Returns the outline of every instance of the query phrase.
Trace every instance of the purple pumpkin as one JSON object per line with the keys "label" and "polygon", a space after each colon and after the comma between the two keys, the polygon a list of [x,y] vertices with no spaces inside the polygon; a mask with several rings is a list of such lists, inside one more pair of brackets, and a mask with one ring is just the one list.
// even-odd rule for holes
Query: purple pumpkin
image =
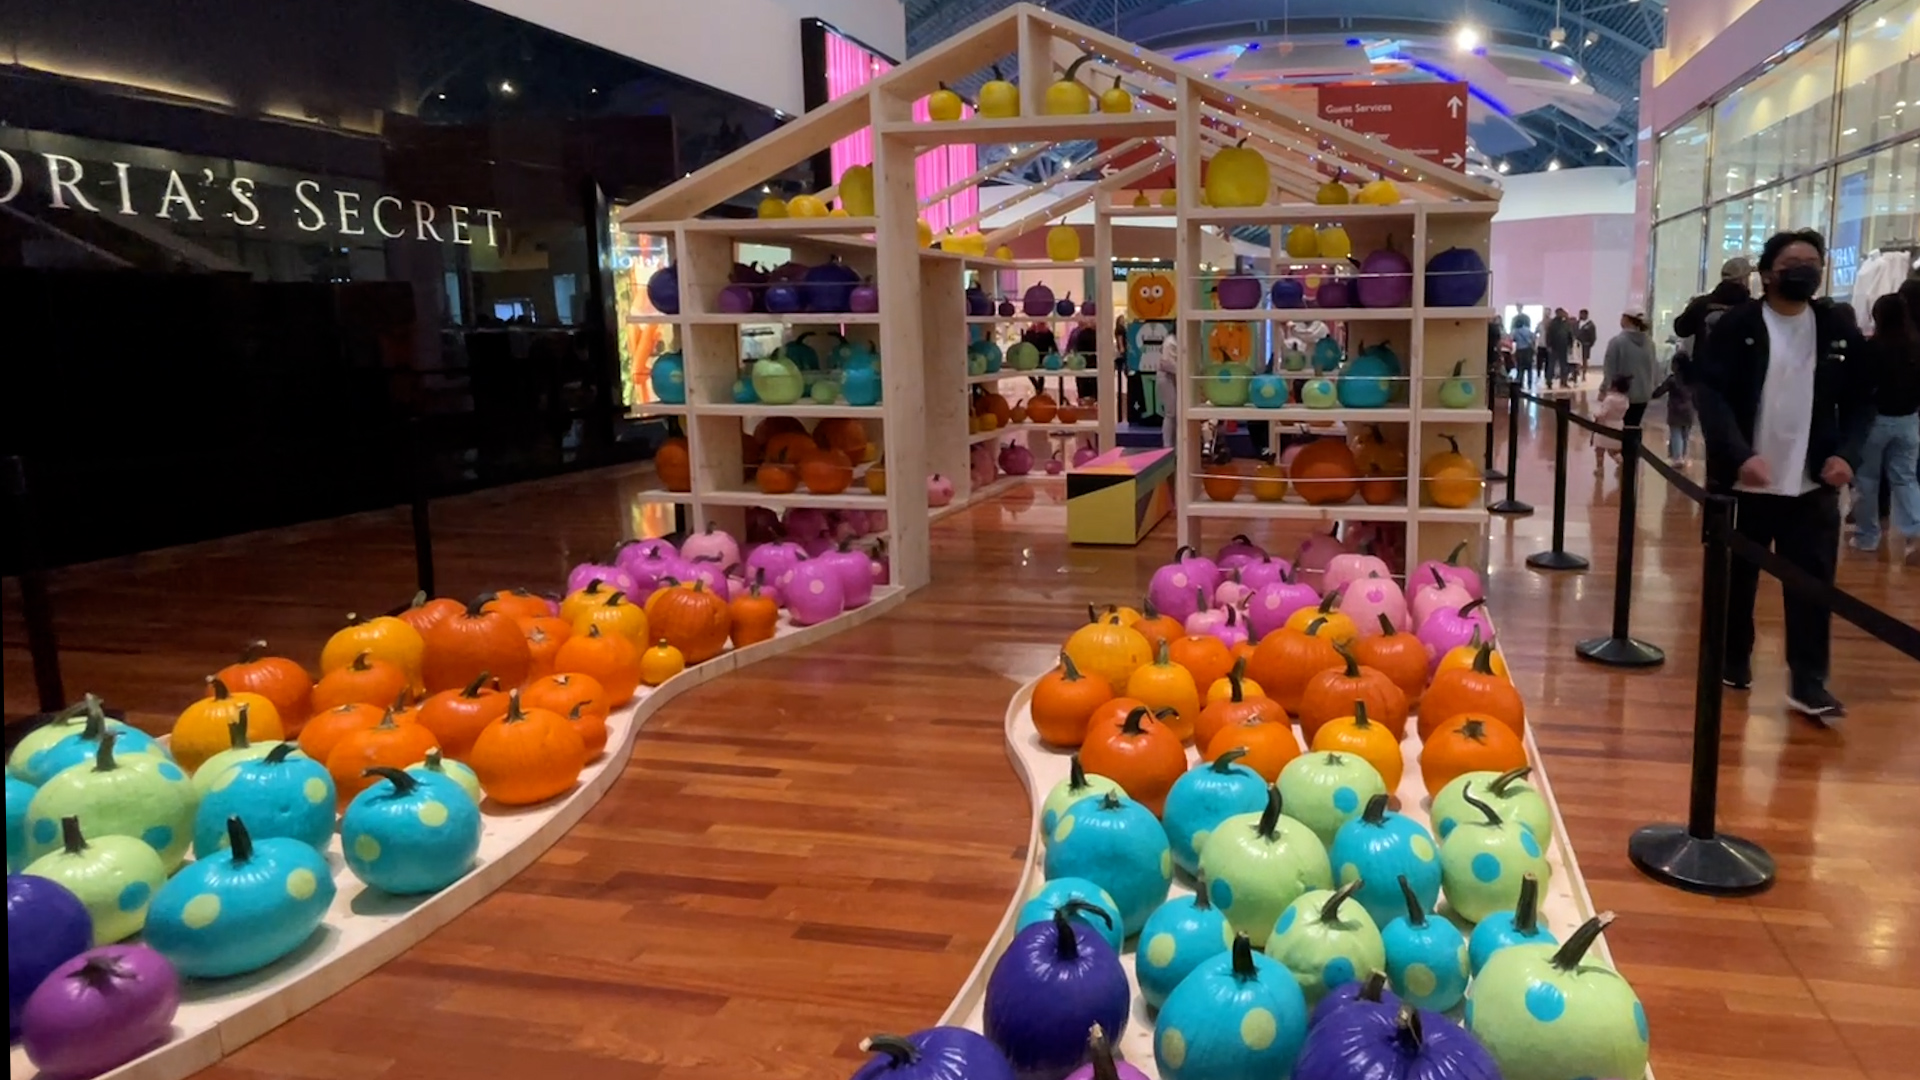
{"label": "purple pumpkin", "polygon": [[997,315],[1002,318],[1008,318],[1014,316],[1016,312],[1016,308],[1013,302],[1009,299],[1003,297],[999,302],[997,306]]}
{"label": "purple pumpkin", "polygon": [[1076,306],[1069,293],[1056,302],[1054,306],[1054,313],[1061,318],[1070,318],[1075,314]]}
{"label": "purple pumpkin", "polygon": [[841,575],[823,559],[808,558],[801,554],[781,576],[780,589],[784,595],[793,625],[798,626],[817,625],[842,614],[847,604]]}
{"label": "purple pumpkin", "polygon": [[1254,593],[1269,585],[1281,583],[1290,579],[1293,571],[1292,563],[1287,559],[1270,556],[1263,556],[1259,559],[1237,566],[1242,582]]}
{"label": "purple pumpkin", "polygon": [[787,537],[797,541],[802,541],[829,534],[831,527],[831,522],[826,511],[811,507],[794,507],[787,511],[783,520],[783,528]]}
{"label": "purple pumpkin", "polygon": [[758,544],[778,539],[782,536],[777,513],[767,507],[749,507],[745,517],[745,535],[747,544]]}
{"label": "purple pumpkin", "polygon": [[680,311],[679,289],[677,275],[677,265],[669,265],[654,272],[649,278],[646,285],[646,293],[650,302],[657,311],[666,315],[677,315]]}
{"label": "purple pumpkin", "polygon": [[1485,259],[1475,250],[1455,247],[1444,250],[1430,258],[1425,270],[1425,304],[1434,307],[1472,307],[1480,304],[1487,294],[1490,275]]}
{"label": "purple pumpkin", "polygon": [[843,593],[844,607],[849,610],[864,606],[871,601],[873,584],[872,561],[865,552],[853,549],[849,540],[842,540],[836,549],[820,557],[819,561],[825,564],[840,577]]}
{"label": "purple pumpkin", "polygon": [[990,316],[993,312],[993,303],[986,295],[978,283],[969,286],[965,293],[966,309],[968,317],[983,317]]}
{"label": "purple pumpkin", "polygon": [[1358,306],[1377,309],[1410,307],[1412,298],[1412,265],[1407,256],[1393,249],[1390,241],[1388,246],[1370,253],[1362,263],[1354,291]]}
{"label": "purple pumpkin", "polygon": [[1242,609],[1251,598],[1253,590],[1246,585],[1242,579],[1239,567],[1223,570],[1224,578],[1213,593],[1213,603],[1218,606]]}
{"label": "purple pumpkin", "polygon": [[782,578],[791,567],[804,556],[804,552],[799,545],[790,541],[778,541],[760,545],[746,556],[746,577],[750,580],[761,582],[762,591],[773,597],[785,607],[785,597],[780,583]]}
{"label": "purple pumpkin", "polygon": [[766,280],[770,283],[798,283],[805,280],[809,267],[791,260],[778,266],[766,275]]}
{"label": "purple pumpkin", "polygon": [[577,566],[570,572],[567,581],[567,592],[571,593],[588,588],[597,581],[606,592],[619,591],[634,594],[637,590],[631,575],[623,567],[610,563],[584,563]]}
{"label": "purple pumpkin", "polygon": [[1247,275],[1233,275],[1220,280],[1215,289],[1220,308],[1231,310],[1246,310],[1256,308],[1260,305],[1262,290],[1258,277]]}
{"label": "purple pumpkin", "polygon": [[1277,309],[1296,309],[1305,307],[1305,288],[1302,282],[1293,278],[1282,278],[1275,281],[1270,292],[1271,306]]}
{"label": "purple pumpkin", "polygon": [[145,945],[123,944],[87,950],[53,969],[27,1000],[20,1016],[24,1053],[44,1076],[93,1077],[127,1063],[170,1040],[181,996],[180,977],[171,963],[157,951]]}
{"label": "purple pumpkin", "polygon": [[1458,608],[1441,608],[1434,611],[1418,624],[1416,635],[1426,647],[1430,661],[1430,675],[1436,673],[1442,659],[1454,648],[1472,643],[1476,638],[1483,642],[1495,640],[1493,628],[1483,609],[1485,600],[1473,600]]}
{"label": "purple pumpkin", "polygon": [[1055,303],[1055,295],[1045,283],[1034,283],[1025,293],[1022,302],[1022,309],[1025,315],[1032,318],[1045,318],[1053,314]]}
{"label": "purple pumpkin", "polygon": [[721,563],[717,557],[709,556],[686,562],[687,572],[682,580],[702,582],[708,590],[724,600],[731,599],[731,589],[727,574],[728,564]]}
{"label": "purple pumpkin", "polygon": [[810,268],[804,275],[803,300],[808,311],[823,313],[850,312],[852,293],[861,281],[859,274],[835,256],[825,263]]}
{"label": "purple pumpkin", "polygon": [[721,289],[717,299],[717,308],[721,313],[732,314],[744,314],[754,311],[755,291],[745,284],[729,284]]}
{"label": "purple pumpkin", "polygon": [[1336,278],[1323,281],[1316,290],[1315,299],[1316,306],[1323,309],[1348,309],[1354,306],[1353,290],[1348,279]]}
{"label": "purple pumpkin", "polygon": [[710,521],[703,531],[691,533],[682,543],[679,550],[680,557],[690,562],[708,558],[716,559],[722,567],[731,567],[740,562],[742,553],[738,544],[732,535],[723,530],[716,529]]}
{"label": "purple pumpkin", "polygon": [[1097,314],[1097,310],[1095,302],[1092,298],[1088,298],[1081,303],[1079,309],[1079,314],[1083,317],[1091,318]]}
{"label": "purple pumpkin", "polygon": [[1442,1014],[1403,1003],[1397,1010],[1379,1007],[1360,1007],[1357,1003],[1331,1013],[1310,1030],[1292,1071],[1293,1080],[1348,1080],[1355,1077],[1393,1077],[1405,1080],[1501,1080],[1502,1070],[1476,1038]]}
{"label": "purple pumpkin", "polygon": [[1186,557],[1194,549],[1184,546],[1176,554],[1175,561],[1157,569],[1149,582],[1148,599],[1154,607],[1183,624],[1204,606],[1202,598],[1211,595],[1219,586],[1219,570],[1213,562],[1196,556]]}
{"label": "purple pumpkin", "polygon": [[1103,910],[1075,901],[1059,907],[1051,920],[1039,921],[1019,931],[990,972],[983,1009],[984,1033],[1007,1057],[1021,1080],[1059,1080],[1085,1060],[1087,1032],[1096,1025],[1116,1038],[1126,1029],[1132,988],[1118,956],[1101,935],[1075,926],[1072,917],[1084,910],[1089,917],[1108,918]]}
{"label": "purple pumpkin", "polygon": [[998,462],[1000,469],[1011,476],[1023,476],[1030,472],[1034,463],[1033,455],[1027,447],[1015,442],[1010,442],[1004,446],[999,455]]}
{"label": "purple pumpkin", "polygon": [[8,934],[10,1039],[19,1034],[22,1014],[30,995],[48,976],[92,945],[92,920],[85,905],[65,887],[49,879],[37,876],[8,874],[7,881],[7,924]]}
{"label": "purple pumpkin", "polygon": [[849,294],[847,311],[854,313],[868,314],[878,312],[879,300],[877,286],[869,280],[853,288]]}
{"label": "purple pumpkin", "polygon": [[802,305],[802,293],[797,285],[785,282],[772,284],[765,290],[764,302],[766,311],[773,314],[790,314],[800,312]]}
{"label": "purple pumpkin", "polygon": [[1298,581],[1284,579],[1257,589],[1248,606],[1247,617],[1250,632],[1257,637],[1263,637],[1284,627],[1287,621],[1296,611],[1317,606],[1322,598],[1312,586]]}
{"label": "purple pumpkin", "polygon": [[861,1049],[872,1052],[874,1057],[853,1074],[852,1080],[1015,1080],[1014,1072],[999,1049],[982,1035],[959,1026],[945,1026],[927,1029],[906,1037],[879,1034],[862,1042]]}
{"label": "purple pumpkin", "polygon": [[634,542],[623,546],[618,553],[617,562],[631,577],[634,587],[631,594],[637,597],[644,597],[651,594],[664,579],[684,580],[688,573],[688,566],[671,543],[661,539]]}
{"label": "purple pumpkin", "polygon": [[1386,1008],[1397,1012],[1401,1001],[1387,986],[1387,978],[1384,972],[1375,971],[1365,979],[1341,984],[1333,989],[1314,1007],[1309,1020],[1310,1029],[1350,1005],[1356,1005],[1363,1008]]}

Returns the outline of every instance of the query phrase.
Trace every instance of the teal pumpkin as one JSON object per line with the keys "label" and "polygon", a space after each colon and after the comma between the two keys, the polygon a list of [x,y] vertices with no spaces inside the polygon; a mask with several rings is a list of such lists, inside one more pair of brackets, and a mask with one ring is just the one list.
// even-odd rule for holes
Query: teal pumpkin
{"label": "teal pumpkin", "polygon": [[1306,1038],[1308,1015],[1306,1002],[1294,978],[1283,966],[1254,950],[1248,936],[1240,933],[1229,951],[1203,962],[1169,994],[1157,1017],[1154,1040],[1155,1058],[1161,1080],[1275,1080],[1289,1077]]}
{"label": "teal pumpkin", "polygon": [[847,367],[843,372],[841,383],[841,393],[849,405],[859,407],[875,406],[880,402],[882,394],[880,372],[870,361],[864,365]]}
{"label": "teal pumpkin", "polygon": [[1267,803],[1267,784],[1260,775],[1237,761],[1247,753],[1242,747],[1221,753],[1213,762],[1200,762],[1174,782],[1163,805],[1162,822],[1176,865],[1189,874],[1198,873],[1201,848],[1212,831],[1227,818],[1243,814],[1258,814]]}
{"label": "teal pumpkin", "polygon": [[28,845],[26,833],[26,824],[29,804],[36,790],[35,786],[15,776],[11,773],[6,773],[6,786],[7,869],[10,874],[16,872],[28,862]]}
{"label": "teal pumpkin", "polygon": [[[1051,920],[1056,910],[1067,910],[1071,918],[1096,931],[1119,954],[1125,939],[1121,911],[1106,890],[1094,882],[1079,877],[1062,877],[1047,881],[1038,894],[1023,905],[1016,919],[1016,932],[1036,923]],[[1090,917],[1082,905],[1088,905],[1105,913],[1106,918]]]}
{"label": "teal pumpkin", "polygon": [[385,783],[376,782],[353,799],[341,817],[341,845],[348,868],[362,882],[391,894],[402,895],[436,892],[452,884],[471,869],[479,849],[482,828],[479,807],[453,780],[438,776],[421,776],[385,766],[366,770],[385,779]]}
{"label": "teal pumpkin", "polygon": [[1553,815],[1544,798],[1526,779],[1531,770],[1529,765],[1503,773],[1476,771],[1458,776],[1433,797],[1429,813],[1437,837],[1443,842],[1461,820],[1476,820],[1481,816],[1466,803],[1463,794],[1469,787],[1505,819],[1527,826],[1539,841],[1550,842],[1554,835]]}
{"label": "teal pumpkin", "polygon": [[1153,912],[1140,932],[1135,959],[1135,974],[1143,997],[1151,1008],[1159,1009],[1173,991],[1197,966],[1230,950],[1235,935],[1230,923],[1211,903],[1203,881],[1191,896],[1173,896]]}
{"label": "teal pumpkin", "polygon": [[258,970],[292,953],[312,937],[334,899],[336,888],[324,856],[311,846],[289,838],[267,838],[255,843],[238,817],[228,819],[229,847],[193,862],[162,886],[149,911],[144,941],[166,957],[182,975],[199,978],[221,978]]}
{"label": "teal pumpkin", "polygon": [[1043,862],[1047,878],[1078,877],[1094,882],[1109,893],[1121,914],[1126,936],[1133,936],[1169,892],[1173,863],[1165,832],[1150,810],[1124,795],[1109,793],[1072,804],[1056,825]]}
{"label": "teal pumpkin", "polygon": [[659,401],[669,404],[683,404],[686,400],[684,362],[680,353],[675,351],[663,354],[654,360],[651,369],[650,380],[651,388]]}
{"label": "teal pumpkin", "polygon": [[30,803],[26,825],[29,855],[35,858],[56,850],[61,844],[60,819],[78,816],[87,835],[96,838],[111,835],[131,836],[154,848],[169,871],[180,867],[188,850],[198,798],[186,773],[172,762],[149,755],[136,755],[122,760],[115,755],[120,732],[109,730],[100,741],[93,764],[67,768],[39,788]]}
{"label": "teal pumpkin", "polygon": [[214,782],[196,812],[193,837],[195,856],[204,858],[225,849],[230,840],[226,822],[236,816],[248,823],[249,834],[256,840],[286,837],[324,851],[335,827],[336,787],[328,771],[318,763],[296,752],[294,743],[278,743],[260,758],[240,762],[226,769]]}
{"label": "teal pumpkin", "polygon": [[476,774],[471,767],[462,762],[445,760],[438,748],[427,752],[423,761],[409,767],[407,771],[417,776],[426,775],[440,776],[452,781],[463,789],[477,806],[484,800],[484,793]]}
{"label": "teal pumpkin", "polygon": [[1467,1025],[1497,1063],[1505,1080],[1564,1080],[1571,1077],[1641,1077],[1648,1066],[1650,1033],[1645,1009],[1629,983],[1611,968],[1585,957],[1612,916],[1591,918],[1561,946],[1521,945],[1497,952],[1471,984],[1465,1014]]}
{"label": "teal pumpkin", "polygon": [[1041,816],[1041,838],[1043,845],[1050,845],[1057,823],[1069,806],[1085,798],[1112,793],[1124,795],[1125,789],[1114,780],[1097,774],[1087,774],[1077,753],[1071,756],[1068,777],[1057,783],[1049,792],[1042,805]]}
{"label": "teal pumpkin", "polygon": [[81,703],[78,728],[66,727],[58,738],[46,743],[37,751],[21,759],[18,776],[37,787],[69,767],[94,761],[102,738],[109,730],[116,735],[115,753],[124,761],[138,755],[168,758],[164,747],[145,732],[106,717],[100,699],[91,694]]}
{"label": "teal pumpkin", "polygon": [[1275,374],[1261,374],[1253,377],[1251,384],[1251,401],[1254,406],[1262,408],[1279,408],[1288,404],[1288,389],[1284,378]]}
{"label": "teal pumpkin", "polygon": [[1042,367],[1049,371],[1059,371],[1065,367],[1065,360],[1059,353],[1050,351],[1042,358]]}
{"label": "teal pumpkin", "polygon": [[1404,914],[1386,923],[1381,930],[1388,976],[1399,997],[1422,1008],[1442,1012],[1450,1010],[1462,1000],[1469,980],[1467,939],[1453,923],[1432,912],[1431,906],[1415,893],[1408,879],[1403,876],[1397,882],[1405,907]]}
{"label": "teal pumpkin", "polygon": [[776,351],[792,362],[800,371],[817,371],[822,367],[818,350],[803,340],[797,339],[780,346]]}
{"label": "teal pumpkin", "polygon": [[1316,342],[1311,354],[1311,362],[1313,370],[1323,374],[1338,370],[1346,358],[1339,343],[1331,334]]}
{"label": "teal pumpkin", "polygon": [[753,404],[758,402],[758,396],[748,375],[743,374],[743,376],[735,380],[732,387],[732,398],[735,404]]}
{"label": "teal pumpkin", "polygon": [[1476,977],[1494,954],[1505,948],[1520,945],[1559,945],[1558,939],[1538,919],[1539,880],[1531,875],[1523,877],[1521,890],[1513,910],[1493,913],[1479,922],[1474,928],[1468,943],[1470,970]]}
{"label": "teal pumpkin", "polygon": [[1406,877],[1428,911],[1433,910],[1440,896],[1441,874],[1437,845],[1424,825],[1411,818],[1387,809],[1389,798],[1384,792],[1370,798],[1360,817],[1340,827],[1328,852],[1339,882],[1363,881],[1355,897],[1379,926],[1384,926],[1400,914],[1403,901],[1396,881]]}
{"label": "teal pumpkin", "polygon": [[1367,910],[1351,898],[1359,883],[1351,881],[1337,890],[1308,892],[1295,901],[1279,916],[1265,951],[1292,972],[1310,1006],[1316,1003],[1334,988],[1357,981],[1373,971],[1386,969],[1386,956],[1380,932]]}
{"label": "teal pumpkin", "polygon": [[986,373],[996,373],[1001,370],[1005,361],[1004,354],[999,346],[990,340],[982,342],[986,359]]}
{"label": "teal pumpkin", "polygon": [[1392,384],[1388,381],[1398,372],[1384,359],[1374,352],[1367,352],[1355,358],[1347,365],[1337,383],[1338,398],[1343,408],[1382,408],[1392,399]]}
{"label": "teal pumpkin", "polygon": [[1339,830],[1349,822],[1358,818],[1373,796],[1388,794],[1383,780],[1373,766],[1358,755],[1325,751],[1302,754],[1282,768],[1277,784],[1289,815],[1308,826],[1324,845],[1331,846]]}
{"label": "teal pumpkin", "polygon": [[85,906],[92,921],[94,947],[119,942],[142,931],[151,901],[167,880],[167,873],[157,853],[144,842],[125,836],[108,835],[87,839],[77,818],[62,818],[62,847],[29,863],[24,873],[54,881],[73,893]]}
{"label": "teal pumpkin", "polygon": [[1280,914],[1299,896],[1311,890],[1332,888],[1332,876],[1326,850],[1308,827],[1282,813],[1283,801],[1276,788],[1268,787],[1266,806],[1260,814],[1245,814],[1226,819],[1212,833],[1201,851],[1200,874],[1206,881],[1212,905],[1224,913],[1236,931],[1247,934],[1257,946],[1265,944]]}
{"label": "teal pumpkin", "polygon": [[1514,910],[1526,875],[1533,875],[1543,883],[1550,879],[1551,870],[1539,841],[1527,827],[1507,821],[1469,790],[1462,794],[1468,805],[1481,814],[1482,821],[1462,821],[1440,845],[1442,890],[1452,912],[1474,924],[1499,912]]}
{"label": "teal pumpkin", "polygon": [[291,744],[278,740],[266,740],[256,743],[249,740],[247,734],[247,704],[241,704],[237,718],[229,725],[230,747],[211,756],[193,773],[192,780],[197,795],[203,800],[227,771],[242,762],[261,759],[281,745],[288,745],[297,751],[297,744]]}

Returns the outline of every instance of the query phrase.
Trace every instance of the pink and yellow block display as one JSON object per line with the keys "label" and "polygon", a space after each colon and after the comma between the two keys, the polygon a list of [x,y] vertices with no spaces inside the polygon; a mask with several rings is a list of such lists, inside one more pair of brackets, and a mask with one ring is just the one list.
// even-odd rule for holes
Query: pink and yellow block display
{"label": "pink and yellow block display", "polygon": [[1134,546],[1171,512],[1172,504],[1171,481],[1176,461],[1172,449],[1114,448],[1070,470],[1067,475],[1068,511],[1068,535],[1071,543]]}

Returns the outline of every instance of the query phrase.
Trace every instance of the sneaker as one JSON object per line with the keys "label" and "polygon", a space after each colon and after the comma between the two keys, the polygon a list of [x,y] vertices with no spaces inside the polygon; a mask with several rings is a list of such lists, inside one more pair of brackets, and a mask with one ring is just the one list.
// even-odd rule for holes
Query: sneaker
{"label": "sneaker", "polygon": [[1847,538],[1847,545],[1850,549],[1864,553],[1873,553],[1879,550],[1880,542],[1877,536],[1871,540],[1864,539],[1861,533],[1857,531]]}
{"label": "sneaker", "polygon": [[1722,679],[1723,686],[1734,690],[1743,691],[1750,690],[1752,683],[1752,677],[1750,663],[1735,663],[1730,661],[1725,664]]}
{"label": "sneaker", "polygon": [[1819,684],[1795,687],[1788,695],[1787,702],[1790,709],[1804,714],[1824,727],[1836,727],[1846,714],[1845,705]]}

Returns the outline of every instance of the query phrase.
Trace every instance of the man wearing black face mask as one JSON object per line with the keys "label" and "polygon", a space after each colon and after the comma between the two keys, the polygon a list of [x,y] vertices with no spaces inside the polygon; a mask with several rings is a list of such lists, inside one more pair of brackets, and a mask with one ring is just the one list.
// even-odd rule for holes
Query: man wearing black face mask
{"label": "man wearing black face mask", "polygon": [[[1706,442],[1709,486],[1737,498],[1736,529],[1829,585],[1835,576],[1840,527],[1838,489],[1851,481],[1873,413],[1872,385],[1861,336],[1835,316],[1829,301],[1814,299],[1825,277],[1825,244],[1819,233],[1810,230],[1774,235],[1764,246],[1758,266],[1764,285],[1764,297],[1729,310],[1716,322],[1695,365],[1696,406]],[[1830,613],[1824,606],[1788,591],[1784,596],[1790,707],[1830,727],[1844,716],[1844,706],[1827,689]],[[1735,689],[1746,690],[1752,683],[1753,611],[1760,568],[1735,557],[1729,596],[1725,683]]]}

